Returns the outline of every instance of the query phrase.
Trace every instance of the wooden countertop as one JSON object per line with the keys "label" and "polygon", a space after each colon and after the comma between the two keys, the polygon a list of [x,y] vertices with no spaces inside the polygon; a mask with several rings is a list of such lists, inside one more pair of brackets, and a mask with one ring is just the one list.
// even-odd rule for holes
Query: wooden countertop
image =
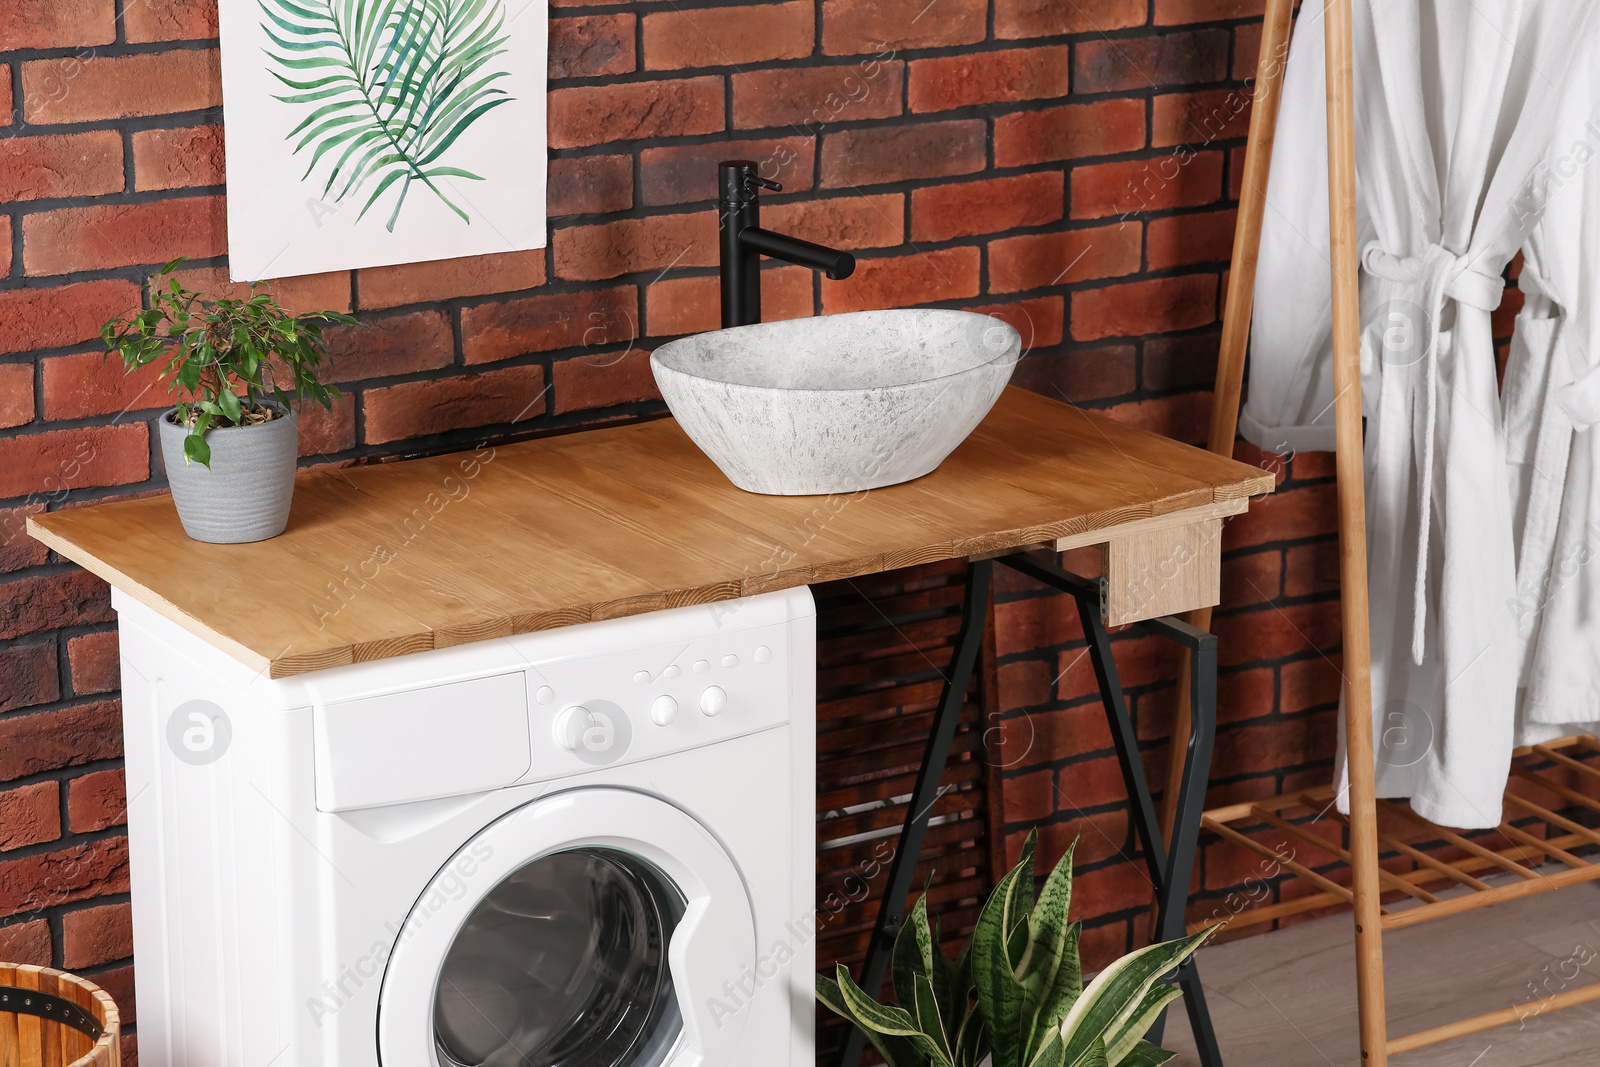
{"label": "wooden countertop", "polygon": [[1271,491],[1275,478],[1261,470],[1011,387],[977,431],[934,473],[913,482],[849,496],[773,497],[748,494],[734,487],[669,418],[436,457],[301,474],[287,531],[276,539],[244,545],[209,545],[185,537],[170,498],[159,496],[74,508],[29,518],[29,531],[45,544],[244,663],[276,677],[491,638],[1021,547]]}

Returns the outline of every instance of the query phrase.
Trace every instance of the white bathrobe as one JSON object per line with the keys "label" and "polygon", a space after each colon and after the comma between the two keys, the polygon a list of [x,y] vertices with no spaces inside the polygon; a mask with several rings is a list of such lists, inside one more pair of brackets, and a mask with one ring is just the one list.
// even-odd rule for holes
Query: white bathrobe
{"label": "white bathrobe", "polygon": [[1503,394],[1514,506],[1518,517],[1517,587],[1511,610],[1518,624],[1523,693],[1519,742],[1594,731],[1600,718],[1600,431],[1592,430],[1600,416],[1600,198],[1600,67],[1593,49],[1570,67],[1556,114],[1552,150],[1528,193],[1542,209],[1542,220],[1529,237],[1519,286],[1528,296],[1517,321]]}
{"label": "white bathrobe", "polygon": [[[1445,826],[1497,826],[1510,755],[1516,736],[1520,648],[1515,614],[1517,514],[1496,376],[1490,313],[1501,302],[1503,269],[1542,217],[1528,193],[1549,153],[1569,68],[1595,25],[1594,4],[1546,0],[1469,4],[1459,0],[1355,0],[1356,127],[1362,238],[1362,374],[1366,440],[1374,718],[1379,796],[1409,797],[1418,813]],[[1274,153],[1256,294],[1249,395],[1240,426],[1247,439],[1275,452],[1333,448],[1323,41],[1320,11],[1308,4],[1296,27]]]}

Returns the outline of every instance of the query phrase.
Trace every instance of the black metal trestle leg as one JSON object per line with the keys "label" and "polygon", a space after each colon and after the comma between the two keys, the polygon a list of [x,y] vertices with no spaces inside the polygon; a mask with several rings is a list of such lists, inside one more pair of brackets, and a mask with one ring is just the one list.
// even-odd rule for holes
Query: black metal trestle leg
{"label": "black metal trestle leg", "polygon": [[[982,644],[987,617],[993,562],[986,559],[969,564],[961,627],[957,638],[954,658],[944,686],[887,881],[859,984],[876,997],[885,979],[894,941],[905,916],[906,906],[931,814],[940,794],[941,781]],[[859,1028],[851,1027],[839,1060],[841,1067],[857,1067],[866,1042]]]}
{"label": "black metal trestle leg", "polygon": [[[1176,618],[1154,618],[1133,625],[1187,647],[1191,653],[1191,732],[1173,825],[1174,840],[1166,846],[1138,748],[1136,729],[1127,708],[1100,608],[1100,586],[1060,568],[1053,559],[1032,553],[1006,557],[1002,562],[1050,586],[1074,595],[1129,797],[1134,825],[1145,844],[1145,859],[1157,897],[1156,940],[1169,940],[1183,936],[1186,930],[1186,906],[1211,764],[1216,722],[1217,638]],[[1197,968],[1192,957],[1169,977],[1183,988],[1197,1051],[1203,1067],[1224,1067]],[[1159,1045],[1165,1025],[1165,1012],[1150,1029],[1148,1039]]]}
{"label": "black metal trestle leg", "polygon": [[[1158,937],[1165,940],[1185,934],[1185,904],[1195,857],[1211,766],[1216,729],[1217,641],[1214,635],[1199,633],[1200,644],[1191,651],[1191,721],[1194,725],[1187,750],[1169,862],[1170,874],[1164,886],[1169,901],[1161,910]],[[1195,960],[1191,957],[1179,970],[1177,979],[1182,988],[1197,1052],[1204,1067],[1223,1067],[1223,1062]]]}
{"label": "black metal trestle leg", "polygon": [[[1145,844],[1145,860],[1157,897],[1156,939],[1169,940],[1185,934],[1185,911],[1211,763],[1216,721],[1217,640],[1212,635],[1173,618],[1152,619],[1135,625],[1185,646],[1191,653],[1192,726],[1170,847],[1165,844],[1110,647],[1109,635],[1101,618],[1099,585],[1064,570],[1052,558],[1032,552],[1005,557],[999,561],[1075,598],[1130,800],[1133,822]],[[861,986],[876,995],[886,975],[893,941],[904,918],[906,900],[983,636],[993,560],[972,563],[954,664],[945,685],[865,961]],[[1181,986],[1202,1067],[1224,1067],[1197,968],[1192,958],[1168,977]],[[866,1039],[852,1026],[839,1060],[840,1067],[857,1067]],[[1150,1030],[1149,1040],[1159,1044],[1166,1020],[1164,1014]]]}
{"label": "black metal trestle leg", "polygon": [[[1192,730],[1185,758],[1179,801],[1174,820],[1174,840],[1165,849],[1143,766],[1138,754],[1136,729],[1127,711],[1109,647],[1109,636],[1099,616],[1098,605],[1079,595],[1077,603],[1108,716],[1118,757],[1134,810],[1135,823],[1145,843],[1157,900],[1156,941],[1179,939],[1186,933],[1185,911],[1215,737],[1216,638],[1173,619],[1152,620],[1155,627],[1191,649]],[[1182,986],[1199,1056],[1204,1067],[1223,1067],[1196,965],[1191,958],[1172,977]],[[1164,1012],[1149,1030],[1148,1039],[1159,1045],[1167,1018]]]}

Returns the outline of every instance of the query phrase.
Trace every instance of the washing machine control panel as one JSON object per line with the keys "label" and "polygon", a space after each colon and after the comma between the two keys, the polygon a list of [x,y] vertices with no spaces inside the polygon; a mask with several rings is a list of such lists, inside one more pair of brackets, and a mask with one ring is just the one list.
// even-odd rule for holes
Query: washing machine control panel
{"label": "washing machine control panel", "polygon": [[598,659],[537,663],[526,669],[533,761],[523,783],[563,777],[610,765],[637,762],[782,725],[789,720],[792,695],[788,627],[778,624],[649,648]]}

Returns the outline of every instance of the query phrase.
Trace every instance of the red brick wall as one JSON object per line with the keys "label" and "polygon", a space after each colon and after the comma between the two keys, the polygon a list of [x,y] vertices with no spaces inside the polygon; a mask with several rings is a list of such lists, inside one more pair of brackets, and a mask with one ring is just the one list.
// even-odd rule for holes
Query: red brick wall
{"label": "red brick wall", "polygon": [[[304,461],[342,463],[410,449],[459,446],[521,430],[572,427],[660,410],[645,354],[663,339],[716,324],[713,163],[738,154],[772,162],[787,191],[769,198],[771,226],[860,252],[858,274],[837,284],[792,267],[765,272],[769,318],[918,303],[991,309],[1021,326],[1033,347],[1020,384],[1186,440],[1202,436],[1239,175],[1261,0],[800,0],[715,5],[556,0],[552,25],[550,249],[483,259],[328,274],[282,282],[278,292],[293,307],[353,309],[371,328],[336,332],[334,374],[349,396],[331,415],[312,411],[302,424]],[[214,0],[11,0],[0,9],[0,714],[0,957],[83,969],[131,1004],[114,633],[105,586],[49,555],[19,531],[25,513],[160,488],[150,426],[164,393],[102,361],[94,339],[100,322],[131,305],[152,265],[186,254],[190,280],[221,289],[226,250]],[[1322,456],[1289,463],[1279,494],[1227,529],[1222,733],[1214,796],[1237,798],[1323,777],[1332,751],[1336,630],[1330,472]],[[1042,821],[1049,852],[1083,829],[1081,902],[1095,922],[1097,953],[1129,944],[1147,891],[1140,868],[1116,862],[1133,848],[1069,602],[1006,577],[998,616],[1001,695],[1007,714],[1007,817],[1011,838]],[[1117,642],[1153,769],[1162,770],[1172,654],[1151,641]],[[1208,853],[1203,886],[1218,891],[1241,875]]]}

